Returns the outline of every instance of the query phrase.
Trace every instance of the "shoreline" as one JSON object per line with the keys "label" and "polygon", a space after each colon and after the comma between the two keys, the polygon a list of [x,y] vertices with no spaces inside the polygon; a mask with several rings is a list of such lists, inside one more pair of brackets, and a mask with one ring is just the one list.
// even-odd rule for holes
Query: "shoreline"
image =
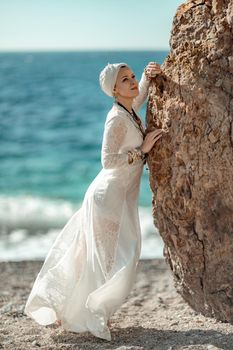
{"label": "shoreline", "polygon": [[0,262],[0,349],[24,350],[37,348],[44,349],[89,349],[93,350],[106,349],[117,349],[122,350],[131,349],[182,350],[186,349],[193,350],[205,349],[212,350],[220,349],[233,350],[233,324],[218,322],[214,319],[205,317],[192,310],[176,291],[173,284],[173,278],[168,266],[163,259],[141,259],[138,264],[135,285],[124,303],[111,318],[111,327],[112,341],[108,341],[95,337],[89,332],[80,333],[68,332],[54,325],[41,326],[23,313],[24,306],[35,279],[43,263],[41,260],[35,261],[25,260]]}

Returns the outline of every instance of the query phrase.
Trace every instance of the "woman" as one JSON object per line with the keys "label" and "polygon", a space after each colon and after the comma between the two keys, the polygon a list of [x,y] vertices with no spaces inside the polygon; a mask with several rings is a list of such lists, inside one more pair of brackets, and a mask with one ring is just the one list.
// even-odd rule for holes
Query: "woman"
{"label": "woman", "polygon": [[146,67],[138,84],[133,72],[127,64],[123,63],[109,64],[101,71],[99,79],[102,90],[108,95],[115,98],[113,105],[106,118],[101,153],[102,169],[87,189],[81,208],[74,213],[55,240],[34,283],[24,309],[25,314],[32,318],[41,325],[47,325],[53,323],[62,324],[63,328],[69,331],[78,332],[90,331],[93,335],[111,341],[111,334],[109,328],[109,319],[125,300],[133,285],[141,247],[141,235],[137,205],[140,181],[147,154],[162,134],[160,129],[150,132],[146,135],[142,122],[136,114],[148,95],[148,90],[151,77],[160,73],[160,66],[151,61]]}

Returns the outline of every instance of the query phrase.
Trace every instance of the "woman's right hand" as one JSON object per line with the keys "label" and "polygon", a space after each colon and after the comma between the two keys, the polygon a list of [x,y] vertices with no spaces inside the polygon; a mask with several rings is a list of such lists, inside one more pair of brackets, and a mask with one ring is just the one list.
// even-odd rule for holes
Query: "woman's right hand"
{"label": "woman's right hand", "polygon": [[163,132],[162,129],[156,129],[146,134],[145,138],[140,148],[143,152],[144,153],[148,153],[154,145],[157,140],[161,137]]}

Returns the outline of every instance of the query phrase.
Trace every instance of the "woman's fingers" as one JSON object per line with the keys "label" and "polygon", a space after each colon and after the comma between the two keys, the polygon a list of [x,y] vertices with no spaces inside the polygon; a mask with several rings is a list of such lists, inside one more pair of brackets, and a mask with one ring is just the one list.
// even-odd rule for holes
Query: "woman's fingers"
{"label": "woman's fingers", "polygon": [[149,67],[145,69],[149,72],[156,72],[154,71],[159,72],[161,71],[161,68],[157,67]]}
{"label": "woman's fingers", "polygon": [[149,65],[160,65],[156,62],[152,61],[147,64]]}
{"label": "woman's fingers", "polygon": [[147,137],[152,139],[156,136],[160,134],[162,135],[163,131],[162,129],[156,129],[150,132],[148,132]]}
{"label": "woman's fingers", "polygon": [[157,136],[153,139],[155,140],[159,139],[162,135],[163,134],[161,134]]}
{"label": "woman's fingers", "polygon": [[151,73],[155,73],[153,74],[157,73],[157,74],[161,72],[161,68],[159,64],[155,63],[150,63],[146,66],[148,67],[146,69]]}
{"label": "woman's fingers", "polygon": [[161,69],[159,64],[150,64],[152,65],[148,65],[147,68],[150,69]]}
{"label": "woman's fingers", "polygon": [[161,129],[156,129],[158,130],[154,130],[153,133],[153,137],[159,134],[161,134],[162,136],[163,130]]}
{"label": "woman's fingers", "polygon": [[157,75],[158,75],[163,72],[162,71],[161,68],[159,64],[155,62],[149,62],[145,68],[145,72],[148,74],[146,75],[150,77],[148,78],[153,78]]}
{"label": "woman's fingers", "polygon": [[160,70],[160,65],[157,63],[150,63],[146,66],[149,68],[159,68]]}

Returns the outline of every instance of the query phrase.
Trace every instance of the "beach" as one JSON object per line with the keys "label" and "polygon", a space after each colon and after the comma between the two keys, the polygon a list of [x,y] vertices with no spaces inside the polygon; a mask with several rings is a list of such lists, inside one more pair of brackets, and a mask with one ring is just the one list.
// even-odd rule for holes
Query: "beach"
{"label": "beach", "polygon": [[172,275],[166,262],[162,259],[141,259],[138,264],[135,285],[122,306],[111,318],[111,328],[112,341],[108,341],[94,336],[89,332],[81,333],[69,332],[55,325],[41,326],[23,313],[24,306],[35,279],[44,261],[38,261],[0,262],[0,349],[24,350],[29,349],[69,349],[76,350],[89,349],[93,350],[106,349],[116,349],[120,350],[133,349],[179,350],[190,349],[197,350],[206,349],[210,350],[221,349],[233,350],[233,325],[210,318],[206,318],[192,310],[175,290]]}

